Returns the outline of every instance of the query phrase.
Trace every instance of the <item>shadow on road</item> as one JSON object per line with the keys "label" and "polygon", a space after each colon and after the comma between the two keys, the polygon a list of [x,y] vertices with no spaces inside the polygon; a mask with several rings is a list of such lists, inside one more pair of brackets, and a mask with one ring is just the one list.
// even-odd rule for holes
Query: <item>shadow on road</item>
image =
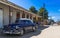
{"label": "shadow on road", "polygon": [[2,35],[1,33],[0,38],[2,37],[3,38],[31,38],[29,37],[40,35],[42,31],[43,30],[49,27],[45,26],[40,26],[35,32],[31,32],[27,33],[22,36],[16,35]]}

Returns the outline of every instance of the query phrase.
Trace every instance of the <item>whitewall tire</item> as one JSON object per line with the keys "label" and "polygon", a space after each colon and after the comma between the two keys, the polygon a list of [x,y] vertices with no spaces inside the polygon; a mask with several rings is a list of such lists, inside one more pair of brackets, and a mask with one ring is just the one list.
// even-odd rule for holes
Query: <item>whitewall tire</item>
{"label": "whitewall tire", "polygon": [[32,27],[32,30],[35,31],[37,29],[34,27]]}
{"label": "whitewall tire", "polygon": [[22,29],[20,32],[20,35],[23,35],[24,33],[24,31]]}
{"label": "whitewall tire", "polygon": [[35,26],[37,30],[38,28],[37,24],[36,26]]}

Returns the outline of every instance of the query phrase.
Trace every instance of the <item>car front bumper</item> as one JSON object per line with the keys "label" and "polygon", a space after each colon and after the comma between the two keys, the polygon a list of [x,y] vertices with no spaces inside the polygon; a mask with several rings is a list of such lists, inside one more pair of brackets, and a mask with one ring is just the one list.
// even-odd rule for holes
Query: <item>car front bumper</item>
{"label": "car front bumper", "polygon": [[17,32],[4,32],[4,34],[20,34],[20,32],[15,33]]}
{"label": "car front bumper", "polygon": [[12,32],[14,31],[3,31],[4,34],[20,34],[20,32],[16,31]]}

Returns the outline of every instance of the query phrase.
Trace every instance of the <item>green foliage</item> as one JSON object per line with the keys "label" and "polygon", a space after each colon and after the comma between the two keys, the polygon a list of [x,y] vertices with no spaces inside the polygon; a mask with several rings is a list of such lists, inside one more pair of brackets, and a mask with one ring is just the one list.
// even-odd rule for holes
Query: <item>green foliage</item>
{"label": "green foliage", "polygon": [[48,13],[46,9],[42,7],[41,7],[38,12],[39,15],[42,16],[42,19],[48,19]]}
{"label": "green foliage", "polygon": [[37,14],[37,11],[35,7],[33,6],[32,5],[29,9],[30,12]]}
{"label": "green foliage", "polygon": [[30,12],[37,14],[43,17],[40,19],[44,20],[42,19],[48,19],[48,11],[43,7],[42,7],[37,11],[35,7],[33,6],[32,5],[29,9]]}

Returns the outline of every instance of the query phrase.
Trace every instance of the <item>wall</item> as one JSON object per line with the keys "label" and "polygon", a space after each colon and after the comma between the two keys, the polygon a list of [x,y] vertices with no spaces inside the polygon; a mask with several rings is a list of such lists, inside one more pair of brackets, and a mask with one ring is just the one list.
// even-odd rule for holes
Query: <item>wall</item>
{"label": "wall", "polygon": [[14,23],[16,20],[16,10],[14,9],[13,8],[12,16],[11,20],[12,18],[11,23]]}
{"label": "wall", "polygon": [[8,25],[9,23],[9,7],[5,5],[0,3],[0,8],[4,9],[3,10],[3,25]]}

